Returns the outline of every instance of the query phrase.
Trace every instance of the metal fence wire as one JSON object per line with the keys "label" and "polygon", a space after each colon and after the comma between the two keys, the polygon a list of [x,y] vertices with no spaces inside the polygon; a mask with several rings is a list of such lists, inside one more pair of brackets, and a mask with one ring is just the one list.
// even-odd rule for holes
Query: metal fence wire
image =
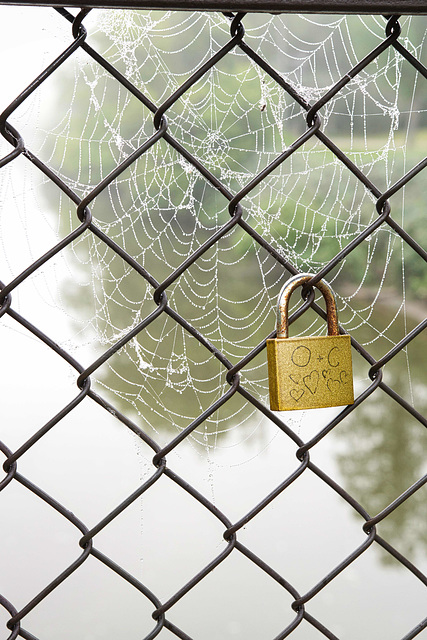
{"label": "metal fence wire", "polygon": [[[286,414],[272,412],[241,383],[241,373],[266,349],[266,340],[276,334],[272,330],[247,356],[233,363],[168,302],[168,289],[230,231],[238,227],[273,258],[283,271],[283,282],[299,269],[287,260],[248,223],[243,200],[277,167],[288,160],[306,141],[315,138],[340,161],[376,200],[377,218],[335,255],[330,255],[327,264],[314,275],[312,285],[325,278],[347,257],[380,228],[389,228],[401,238],[408,251],[415,252],[423,262],[427,262],[427,252],[392,216],[393,197],[404,189],[427,165],[427,157],[406,173],[383,193],[353,160],[337,146],[322,123],[322,109],[371,63],[384,52],[393,49],[401,55],[423,82],[427,79],[427,69],[400,38],[399,15],[384,18],[384,39],[312,105],[251,47],[245,36],[245,13],[227,14],[230,25],[230,39],[162,104],[155,104],[111,63],[91,47],[84,22],[91,9],[81,9],[76,15],[63,8],[57,8],[58,13],[71,25],[73,42],[11,104],[0,117],[1,133],[12,149],[0,161],[1,168],[24,157],[75,204],[76,228],[41,257],[25,267],[11,282],[1,283],[0,317],[17,324],[74,369],[78,390],[75,397],[14,452],[2,441],[0,447],[5,458],[0,488],[4,495],[18,485],[57,512],[81,533],[74,560],[21,608],[8,600],[8,585],[3,583],[0,604],[10,616],[7,623],[8,640],[20,637],[32,640],[36,638],[26,624],[26,617],[73,575],[78,582],[79,573],[88,560],[97,561],[129,584],[142,600],[152,605],[152,626],[145,640],[165,635],[189,640],[188,630],[174,624],[174,607],[215,569],[240,553],[291,598],[292,622],[286,622],[274,640],[296,636],[302,627],[316,629],[320,637],[338,639],[321,616],[313,616],[311,605],[318,595],[351,566],[377,545],[422,586],[427,586],[427,578],[417,566],[378,533],[378,526],[421,490],[427,479],[425,474],[378,513],[370,513],[331,476],[312,461],[313,450],[346,420],[355,415],[370,396],[385,395],[421,428],[427,426],[427,419],[415,409],[410,397],[403,398],[389,383],[382,369],[418,338],[427,325],[427,319],[401,337],[394,347],[377,359],[352,337],[352,348],[364,361],[371,383],[356,398],[354,405],[346,407],[311,439],[305,442],[289,425]],[[13,125],[14,112],[80,48],[153,114],[154,133],[82,199],[50,168],[28,148],[22,135]],[[199,80],[236,48],[240,50],[306,112],[306,127],[302,135],[238,192],[232,194],[198,158],[191,154],[168,127],[168,110]],[[100,228],[92,217],[90,207],[93,200],[149,149],[160,142],[170,146],[228,201],[229,220],[191,253],[173,272],[160,281]],[[14,298],[23,283],[79,237],[92,235],[129,265],[142,280],[150,284],[156,309],[89,365],[83,365],[32,322],[31,315],[24,317],[15,309]],[[176,323],[220,363],[230,389],[163,447],[138,422],[91,388],[91,376],[133,338],[147,331],[160,315]],[[47,493],[19,470],[20,462],[37,443],[60,425],[84,400],[96,403],[151,448],[153,456],[151,476],[91,529],[54,496]],[[236,393],[273,423],[282,437],[292,442],[295,448],[295,468],[267,495],[236,520],[232,519],[169,465],[166,457]],[[96,547],[97,536],[137,500],[152,492],[162,477],[186,493],[220,523],[226,545],[220,553],[213,549],[210,562],[164,602],[145,584]],[[304,592],[242,542],[239,535],[243,527],[249,528],[259,514],[305,474],[313,475],[337,494],[363,521],[363,541],[325,575]],[[325,312],[311,294],[290,318],[291,323],[308,311],[325,318]],[[427,616],[406,632],[402,640],[419,637],[427,627]],[[405,434],[405,419],[400,427]]]}

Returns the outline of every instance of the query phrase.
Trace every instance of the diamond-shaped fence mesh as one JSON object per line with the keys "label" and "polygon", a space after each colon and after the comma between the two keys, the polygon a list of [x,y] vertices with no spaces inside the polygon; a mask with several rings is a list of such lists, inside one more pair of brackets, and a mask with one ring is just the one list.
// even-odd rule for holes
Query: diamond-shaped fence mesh
{"label": "diamond-shaped fence mesh", "polygon": [[[250,206],[278,169],[291,167],[282,193],[293,190],[297,203],[300,196],[289,175],[316,173],[313,166],[301,171],[301,152],[314,145],[335,170],[325,175],[328,182],[340,180],[336,166],[347,176],[349,227],[337,227],[335,243],[325,231],[319,253],[311,284],[333,280],[337,295],[345,296],[345,279],[361,260],[370,268],[370,251],[382,231],[402,248],[388,259],[387,244],[381,249],[385,263],[402,260],[402,252],[416,259],[417,269],[408,266],[404,275],[405,291],[417,279],[416,296],[421,297],[427,252],[422,246],[425,222],[397,216],[402,198],[411,206],[411,185],[421,183],[426,157],[395,165],[386,190],[358,153],[343,152],[345,134],[326,116],[329,104],[343,96],[341,110],[365,96],[367,83],[383,56],[401,60],[422,97],[412,101],[414,118],[424,113],[427,72],[421,53],[402,36],[399,16],[382,17],[383,35],[373,46],[352,49],[353,66],[322,91],[310,96],[283,75],[245,33],[246,14],[229,12],[220,17],[230,30],[225,44],[212,37],[209,56],[195,61],[191,74],[183,71],[162,91],[156,104],[134,77],[131,61],[138,62],[138,44],[124,52],[125,66],[110,49],[101,54],[84,26],[96,10],[55,9],[73,35],[56,59],[18,95],[0,117],[5,152],[0,161],[5,180],[12,181],[11,168],[29,166],[58,201],[57,243],[36,245],[33,260],[19,266],[12,278],[1,278],[1,322],[24,342],[12,365],[5,356],[1,358],[3,424],[12,441],[1,441],[4,475],[0,483],[4,529],[15,531],[5,545],[5,565],[13,567],[2,575],[0,602],[4,610],[5,638],[85,637],[90,638],[220,638],[390,638],[386,617],[402,616],[394,638],[426,637],[426,564],[412,549],[425,541],[426,438],[422,381],[401,386],[410,348],[424,369],[423,334],[427,320],[401,324],[392,343],[371,340],[369,332],[385,333],[370,314],[351,335],[354,362],[360,373],[354,404],[309,420],[312,427],[308,438],[294,415],[269,411],[265,381],[266,339],[274,337],[274,305],[269,304],[268,317],[251,334],[253,345],[238,344],[239,326],[232,348],[203,322],[204,308],[187,316],[179,293],[205,284],[200,274],[217,247],[228,247],[229,237],[239,237],[240,259],[218,268],[218,281],[230,286],[225,295],[232,310],[246,279],[252,279],[251,261],[265,260],[275,277],[274,292],[291,276],[306,271],[290,228],[305,230],[307,209],[297,207],[287,235],[272,233],[268,216],[260,223]],[[102,167],[102,137],[83,115],[80,133],[68,130],[70,145],[63,155],[59,145],[36,153],[13,118],[80,51],[127,97],[138,104],[138,113],[150,114],[151,132],[146,126],[136,146],[131,127],[124,151]],[[280,153],[265,154],[250,178],[235,180],[217,170],[233,124],[215,132],[215,108],[219,112],[234,89],[231,81],[209,108],[211,133],[198,140],[195,103],[210,96],[202,90],[187,97],[197,84],[224,68],[236,52],[269,90],[283,96],[292,126],[289,140]],[[179,458],[183,443],[206,446],[246,411],[259,417],[278,451],[274,467],[260,455],[256,478],[245,479],[249,497],[229,479],[228,491],[235,494],[237,506],[229,510],[195,479],[191,464]],[[80,360],[72,339],[58,345],[54,325],[39,317],[27,285],[41,276],[54,282],[56,259],[71,249],[77,257],[86,244],[93,249],[93,286],[82,290],[73,279],[66,286],[78,312],[83,300],[95,309],[101,296],[111,313],[98,321],[93,361]],[[197,201],[214,192],[218,216],[185,246],[163,244],[165,260],[150,260],[150,250],[172,225],[165,198],[177,195],[164,185],[181,179],[175,170],[196,179],[192,199]],[[130,225],[128,204],[117,184],[147,158],[145,184],[135,178],[133,207],[140,219],[153,221],[152,237],[136,243],[120,241],[117,227]],[[382,582],[375,586],[365,562],[376,553],[398,570],[402,586],[393,600]],[[145,451],[140,483],[123,481],[128,460],[119,444],[131,435]],[[160,550],[144,547],[142,569],[135,570],[124,554],[143,530],[154,527]],[[258,593],[260,627],[244,632],[236,601],[252,589]],[[300,307],[290,315],[290,324],[309,316],[325,327],[324,308],[308,284]],[[155,378],[157,367],[163,371],[162,384],[183,394],[199,385],[199,407],[184,412],[175,396],[160,393]],[[339,433],[347,433],[351,453],[340,453],[341,473],[321,454]],[[145,393],[116,392],[131,365],[130,345]],[[78,631],[66,630],[57,616],[59,598],[72,598],[72,616],[81,623]],[[41,376],[46,392],[38,408],[27,397],[24,382]],[[76,392],[63,403],[56,379],[59,361],[64,361],[64,380],[73,382]],[[87,170],[77,135],[84,139],[94,136],[90,180],[81,176]],[[62,86],[64,100],[72,99],[84,115],[93,107],[93,95],[75,96]],[[360,214],[359,193],[366,194],[371,210],[368,224],[352,214],[352,205]],[[331,494],[353,518],[352,532],[328,502]],[[110,288],[97,289],[98,265],[109,266]],[[115,607],[120,624],[107,632],[100,620]],[[364,592],[377,593],[366,616],[359,612]],[[190,340],[198,355],[197,366],[188,367],[185,350]],[[354,634],[341,620],[356,615],[363,621]],[[96,432],[100,448],[84,455],[92,430]],[[127,278],[132,278],[141,297],[131,304]],[[369,136],[382,135],[376,123],[362,134],[369,152]],[[28,359],[27,338],[40,347],[38,358]],[[23,512],[27,530],[13,530],[17,512]],[[64,448],[79,460],[75,469],[66,465]],[[56,491],[49,479],[63,473],[66,479]],[[136,517],[136,526],[120,525],[127,512]],[[407,618],[402,614],[413,602],[425,602]],[[112,599],[108,601],[96,592],[102,582]],[[165,71],[152,64],[147,73],[150,78]],[[262,116],[268,109],[266,96],[256,108]],[[108,99],[98,108],[108,123]],[[405,544],[401,523],[411,532],[411,543]],[[164,157],[173,167],[160,179]],[[81,493],[81,511],[76,510],[74,488]],[[207,589],[215,575],[218,585],[213,597]],[[392,445],[392,426],[397,424],[399,443]],[[244,85],[233,98],[238,106],[245,94]],[[276,509],[277,519],[263,521],[264,514]],[[37,529],[45,517],[52,534]],[[296,503],[309,518],[298,522]],[[136,237],[148,228],[131,223]],[[164,32],[164,48],[171,50],[170,34]],[[123,301],[115,308],[107,306],[116,295]],[[261,386],[253,372],[264,366]],[[102,488],[111,495],[103,511]],[[268,147],[268,129],[258,148]],[[70,175],[57,158],[66,156]],[[180,548],[172,544],[181,527]],[[290,570],[293,555],[301,572]],[[114,373],[108,380],[100,373],[108,368]],[[222,623],[224,610],[229,611],[230,623]],[[190,505],[190,517],[181,505],[182,499]],[[10,213],[3,207],[3,230]],[[42,442],[50,442],[49,454],[43,453]],[[320,497],[309,500],[314,484]],[[106,193],[99,214],[95,204]],[[185,236],[185,217],[177,223]],[[374,274],[374,282],[383,279],[384,271]],[[103,427],[103,415],[115,425]],[[331,210],[341,203],[324,201]],[[325,552],[326,538],[335,550]],[[407,596],[409,582],[417,595]],[[4,330],[2,344],[12,335]],[[261,141],[262,126],[254,134]],[[144,362],[151,348],[151,364]],[[379,287],[378,298],[388,295]],[[242,312],[241,327],[248,321]]]}

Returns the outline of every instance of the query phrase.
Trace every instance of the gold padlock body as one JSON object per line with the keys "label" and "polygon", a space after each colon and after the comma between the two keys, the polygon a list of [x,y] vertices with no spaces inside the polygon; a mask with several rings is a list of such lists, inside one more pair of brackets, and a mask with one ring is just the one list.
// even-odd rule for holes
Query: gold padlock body
{"label": "gold padlock body", "polygon": [[351,339],[349,335],[330,335],[321,337],[267,339],[267,351],[270,397],[270,408],[274,411],[282,411],[339,406],[353,404],[354,400],[351,348]]}

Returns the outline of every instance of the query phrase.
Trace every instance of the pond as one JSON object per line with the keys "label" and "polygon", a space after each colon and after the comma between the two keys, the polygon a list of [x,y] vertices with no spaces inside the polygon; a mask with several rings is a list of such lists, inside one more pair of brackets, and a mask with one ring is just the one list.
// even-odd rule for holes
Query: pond
{"label": "pond", "polygon": [[[19,464],[20,472],[72,510],[88,527],[92,527],[139,486],[153,472],[148,448],[104,411],[88,399],[26,453]],[[180,488],[165,477],[96,536],[95,546],[151,589],[164,602],[224,549],[222,524]],[[239,532],[239,540],[289,581],[301,593],[305,593],[364,541],[363,521],[348,504],[311,472],[307,471]],[[381,396],[365,406],[313,449],[311,460],[359,500],[372,513],[377,513],[425,473],[425,440],[423,430]],[[219,439],[215,447],[205,448],[185,440],[167,459],[169,466],[210,500],[233,522],[239,520],[298,467],[295,445],[269,421],[261,417]],[[375,544],[311,601],[307,610],[341,638],[400,638],[421,620],[425,611],[425,585]],[[169,618],[193,638],[272,638],[293,620],[290,595],[237,550],[174,607]],[[25,619],[24,627],[40,638],[110,638],[119,633],[140,638],[150,630],[151,604],[95,560],[90,559]],[[13,483],[2,494],[2,581],[7,596],[19,609],[74,559],[80,533],[24,488]],[[70,398],[71,384],[62,364],[34,340],[20,332],[9,331],[1,359],[7,366],[2,417],[3,440],[14,450]],[[425,495],[423,488],[379,526],[379,533],[422,570],[426,571]],[[303,440],[308,440],[335,413],[332,409],[289,414],[289,422]],[[313,627],[303,623],[291,636],[307,639],[322,637]],[[418,366],[411,367],[414,385],[419,391],[424,371],[421,358]]]}

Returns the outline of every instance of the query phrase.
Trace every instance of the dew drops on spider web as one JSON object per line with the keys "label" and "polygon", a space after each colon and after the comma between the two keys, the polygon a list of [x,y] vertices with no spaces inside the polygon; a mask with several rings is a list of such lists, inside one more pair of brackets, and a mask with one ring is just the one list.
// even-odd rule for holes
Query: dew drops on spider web
{"label": "dew drops on spider web", "polygon": [[[167,110],[168,129],[186,152],[203,162],[225,189],[234,195],[306,130],[306,111],[236,48]],[[162,140],[150,147],[108,190],[95,198],[93,214],[115,243],[136,259],[160,283],[229,221],[229,199],[209,184],[190,160]],[[302,271],[317,271],[376,220],[375,198],[320,141],[311,139],[242,198],[243,219],[277,251]],[[166,291],[170,306],[234,365],[252,351],[274,328],[277,295],[288,274],[237,224],[188,268]],[[156,431],[165,428],[177,433],[227,391],[226,369],[184,330],[175,331],[165,313],[124,349],[124,355],[99,372],[100,383],[119,399],[122,407],[130,407]],[[51,162],[82,196],[91,192],[93,179],[104,177],[117,163],[153,135],[152,113],[95,64],[73,68],[72,102],[56,127],[46,127],[46,148],[52,148]],[[225,16],[178,17],[166,12],[125,12],[118,10],[91,14],[91,38],[108,59],[126,73],[150,101],[158,105],[191,75],[196,60],[205,60],[228,41],[230,22]],[[406,166],[405,143],[412,129],[406,113],[412,106],[399,96],[403,60],[391,49],[370,76],[359,74],[322,109],[323,129],[382,191],[389,187]],[[385,29],[379,18],[363,17],[363,24],[346,15],[338,19],[259,15],[245,17],[246,40],[261,56],[265,56],[302,99],[314,104],[354,64],[365,45],[357,35],[362,27],[368,31],[373,47]],[[336,292],[342,325],[365,345],[398,342],[397,326],[406,315],[407,289],[412,282],[403,278],[407,256],[400,257],[401,269],[390,269],[401,248],[384,229],[371,233],[328,277]],[[74,254],[82,268],[78,281],[82,287],[92,286],[94,304],[87,308],[87,323],[94,327],[100,343],[110,346],[152,311],[152,288],[115,256],[114,260],[96,240],[77,240]],[[221,407],[216,424],[208,423],[218,441],[205,432],[201,439],[207,455],[236,431],[251,431],[252,409],[233,408]],[[257,366],[241,371],[256,398],[264,401],[268,374],[261,358]],[[396,304],[391,302],[387,320],[378,330],[371,316],[382,313],[379,302],[388,287],[396,291]],[[404,18],[401,35],[416,48],[422,46]],[[407,216],[404,198],[392,213],[402,220]],[[316,24],[316,47],[302,35]],[[322,332],[322,321],[307,324],[314,334]],[[300,436],[305,422],[296,417],[293,427]],[[199,38],[202,25],[209,25],[211,38]],[[89,96],[85,113],[79,107],[82,95]],[[372,116],[378,124],[373,136],[368,125]],[[167,37],[168,47],[156,46]],[[173,410],[161,407],[168,401]],[[92,263],[92,272],[83,268]]]}

